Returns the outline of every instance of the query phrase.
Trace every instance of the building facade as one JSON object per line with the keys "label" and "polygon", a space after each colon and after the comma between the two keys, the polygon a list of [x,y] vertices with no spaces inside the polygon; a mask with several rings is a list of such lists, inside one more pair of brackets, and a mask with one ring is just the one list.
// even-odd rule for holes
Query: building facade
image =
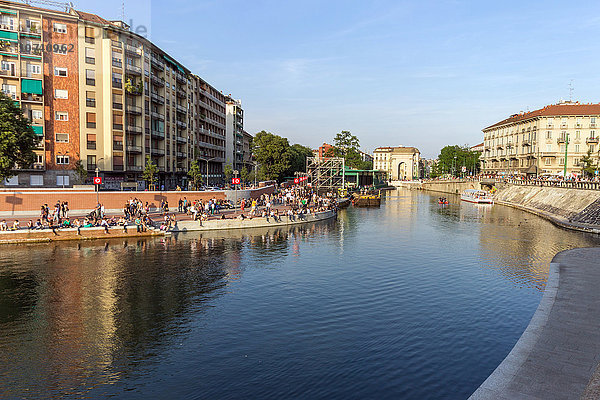
{"label": "building facade", "polygon": [[225,150],[226,154],[225,159],[225,163],[231,166],[233,170],[241,171],[243,164],[243,131],[243,118],[244,116],[241,101],[233,99],[230,96],[226,98],[226,146]]}
{"label": "building facade", "polygon": [[574,102],[563,102],[526,113],[515,114],[504,120],[483,129],[484,137],[484,147],[481,159],[482,173],[487,174],[510,175],[545,174],[562,175],[566,164],[567,174],[581,174],[581,159],[589,153],[595,162],[600,161],[598,126],[600,122],[600,104],[585,104]]}
{"label": "building facade", "polygon": [[[4,183],[8,186],[71,186],[79,181],[75,166],[87,171],[88,183],[97,172],[104,177],[104,188],[119,189],[121,182],[139,182],[148,159],[158,166],[158,185],[167,189],[187,185],[187,172],[193,160],[199,160],[202,171],[211,183],[221,183],[226,149],[226,97],[144,37],[130,31],[123,21],[108,21],[96,15],[72,9],[64,12],[38,8],[19,3],[0,1],[0,54],[2,91],[17,101],[31,122],[35,132],[42,139],[36,153],[36,162],[31,168],[15,171],[16,176]],[[241,129],[236,156],[243,162]],[[243,123],[243,114],[235,123]]]}
{"label": "building facade", "polygon": [[388,180],[411,180],[421,178],[420,171],[420,153],[418,149],[414,147],[409,147],[400,146],[396,147],[379,147],[374,150],[373,157],[373,169],[386,173]]}

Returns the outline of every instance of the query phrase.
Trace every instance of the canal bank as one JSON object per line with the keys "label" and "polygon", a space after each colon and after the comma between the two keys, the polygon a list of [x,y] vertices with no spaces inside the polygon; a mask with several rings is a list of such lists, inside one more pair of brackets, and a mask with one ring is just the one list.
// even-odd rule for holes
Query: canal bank
{"label": "canal bank", "polygon": [[492,399],[496,400],[521,399],[597,399],[600,394],[600,373],[598,366],[600,359],[600,293],[597,289],[600,284],[600,269],[597,261],[600,256],[600,248],[583,248],[564,251],[557,254],[551,262],[548,280],[543,297],[529,325],[510,353],[488,378],[473,394],[470,399]]}

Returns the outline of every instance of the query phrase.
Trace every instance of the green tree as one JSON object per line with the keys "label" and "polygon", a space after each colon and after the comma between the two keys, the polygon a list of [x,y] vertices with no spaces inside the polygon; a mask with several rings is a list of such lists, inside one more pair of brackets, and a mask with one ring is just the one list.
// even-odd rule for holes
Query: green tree
{"label": "green tree", "polygon": [[256,161],[260,164],[259,175],[265,179],[270,180],[275,179],[280,180],[286,171],[290,167],[289,154],[288,150],[290,146],[287,139],[277,135],[264,131],[257,133],[252,141],[252,153]]}
{"label": "green tree", "polygon": [[88,175],[87,169],[84,166],[81,160],[77,160],[75,164],[75,172],[78,178],[78,180],[79,184],[83,184]]}
{"label": "green tree", "polygon": [[155,181],[156,183],[156,176],[158,172],[158,166],[154,163],[149,155],[147,155],[146,158],[146,163],[145,168],[142,175],[143,179],[148,183],[149,187],[153,188]]}
{"label": "green tree", "polygon": [[355,157],[358,152],[360,148],[359,139],[348,131],[343,131],[337,134],[334,139],[334,146],[338,153],[340,157],[344,157],[344,159],[348,155]]}
{"label": "green tree", "polygon": [[456,176],[462,176],[462,166],[466,167],[467,171],[473,171],[477,174],[480,168],[479,157],[481,153],[472,151],[468,146],[448,145],[441,149],[438,159],[433,169],[431,176],[434,177],[449,174]]}
{"label": "green tree", "polygon": [[192,187],[196,190],[198,190],[200,186],[203,182],[203,178],[198,160],[194,160],[192,163],[187,175],[190,177],[190,181],[192,185]]}
{"label": "green tree", "polygon": [[290,146],[288,150],[288,155],[290,166],[284,174],[289,177],[294,176],[294,172],[306,172],[306,159],[313,156],[312,149],[299,144],[295,144]]}
{"label": "green tree", "polygon": [[233,176],[233,170],[232,165],[228,164],[225,164],[224,169],[224,174],[226,183],[230,183]]}
{"label": "green tree", "polygon": [[245,165],[244,165],[240,171],[240,177],[242,182],[248,182],[249,180],[249,172]]}
{"label": "green tree", "polygon": [[34,149],[38,146],[39,141],[30,125],[30,121],[23,116],[21,108],[9,97],[0,92],[0,182],[14,175],[13,171],[15,167],[22,168],[30,167],[35,161],[35,156]]}
{"label": "green tree", "polygon": [[590,176],[594,176],[595,172],[598,168],[598,166],[593,160],[591,156],[591,152],[592,151],[588,150],[587,154],[582,157],[580,161],[583,175],[587,177]]}

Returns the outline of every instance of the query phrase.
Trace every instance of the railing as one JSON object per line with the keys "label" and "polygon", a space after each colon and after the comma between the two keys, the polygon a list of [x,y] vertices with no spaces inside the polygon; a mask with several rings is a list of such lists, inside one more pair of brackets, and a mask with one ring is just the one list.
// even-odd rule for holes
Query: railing
{"label": "railing", "polygon": [[160,149],[153,149],[155,148],[151,149],[151,154],[160,156],[164,156],[165,153],[164,150]]}
{"label": "railing", "polygon": [[117,59],[112,59],[112,66],[118,68],[122,68],[122,61]]}
{"label": "railing", "polygon": [[164,86],[165,82],[163,78],[158,77],[154,75],[152,75],[151,78],[152,83],[153,83],[160,86]]}
{"label": "railing", "polygon": [[156,131],[157,130],[152,130],[151,132],[151,136],[155,138],[157,138],[164,139],[165,135],[164,132]]}
{"label": "railing", "polygon": [[141,171],[143,170],[142,166],[134,165],[128,165],[127,168],[127,170],[134,171]]}
{"label": "railing", "polygon": [[136,74],[141,74],[142,70],[142,68],[134,65],[128,64],[126,64],[126,70],[130,72],[132,72]]}
{"label": "railing", "polygon": [[554,181],[548,180],[526,179],[511,179],[513,178],[500,179],[496,178],[496,182],[503,182],[515,185],[527,186],[550,187],[569,188],[573,189],[594,190],[600,190],[600,182],[584,181]]}
{"label": "railing", "polygon": [[155,57],[151,57],[151,64],[160,69],[164,69],[165,66],[163,62],[159,60]]}
{"label": "railing", "polygon": [[126,105],[126,112],[134,114],[141,114],[142,112],[142,108],[138,106],[132,105]]}
{"label": "railing", "polygon": [[113,142],[113,150],[122,151],[124,147],[123,146],[122,142]]}
{"label": "railing", "polygon": [[158,119],[160,120],[164,120],[164,115],[162,114],[160,114],[156,112],[152,111],[151,114],[152,118]]}
{"label": "railing", "polygon": [[6,76],[15,77],[17,76],[16,71],[2,70],[0,70],[0,76]]}
{"label": "railing", "polygon": [[152,92],[151,95],[152,100],[160,104],[164,104],[164,97],[162,96]]}
{"label": "railing", "polygon": [[599,142],[599,138],[597,137],[590,137],[586,139],[586,143],[597,143]]}
{"label": "railing", "polygon": [[142,152],[142,148],[141,146],[131,145],[127,145],[126,150],[127,148],[127,152],[134,153],[140,153]]}
{"label": "railing", "polygon": [[128,125],[126,127],[126,131],[127,133],[136,134],[141,134],[142,132],[142,128],[138,126]]}
{"label": "railing", "polygon": [[129,45],[125,45],[125,51],[129,53],[137,56],[141,56],[142,55],[142,51],[141,48],[139,48]]}

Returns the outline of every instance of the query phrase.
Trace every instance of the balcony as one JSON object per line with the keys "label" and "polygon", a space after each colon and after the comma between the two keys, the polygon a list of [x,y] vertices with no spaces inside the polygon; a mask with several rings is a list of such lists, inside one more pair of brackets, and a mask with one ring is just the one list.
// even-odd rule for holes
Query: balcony
{"label": "balcony", "polygon": [[497,144],[496,149],[497,149],[499,150],[504,148],[503,144]]}
{"label": "balcony", "polygon": [[151,95],[151,97],[152,101],[158,104],[164,104],[164,97],[156,93],[152,92]]}
{"label": "balcony", "polygon": [[185,153],[181,152],[176,152],[176,157],[179,158],[185,158],[188,156]]}
{"label": "balcony", "polygon": [[151,65],[161,70],[164,70],[165,66],[165,64],[157,58],[153,56],[151,58]]}
{"label": "balcony", "polygon": [[156,130],[152,130],[151,133],[152,138],[159,139],[159,140],[163,140],[165,137],[165,136],[164,132],[161,132]]}
{"label": "balcony", "polygon": [[127,170],[131,171],[135,171],[138,172],[143,170],[143,168],[142,166],[134,165],[128,165],[127,168]]}
{"label": "balcony", "polygon": [[590,123],[590,128],[596,128],[596,123]]}
{"label": "balcony", "polygon": [[142,68],[134,65],[128,64],[126,64],[126,71],[131,73],[135,75],[141,75],[142,71]]}
{"label": "balcony", "polygon": [[113,166],[113,171],[122,171],[124,170],[124,166],[122,165],[116,164],[114,165]]}
{"label": "balcony", "polygon": [[165,82],[163,78],[158,77],[154,75],[152,75],[151,78],[152,83],[158,86],[163,87],[165,84]]}
{"label": "balcony", "polygon": [[2,70],[0,70],[0,76],[5,77],[17,77],[16,71]]}
{"label": "balcony", "polygon": [[120,80],[114,80],[113,78],[112,82],[112,86],[113,88],[117,88],[122,89],[122,81]]}
{"label": "balcony", "polygon": [[141,46],[140,48],[129,45],[125,45],[125,52],[129,54],[137,57],[141,57],[142,55],[142,50]]}
{"label": "balcony", "polygon": [[178,104],[176,106],[177,113],[178,112],[185,114],[187,113],[187,111],[186,107],[182,106]]}
{"label": "balcony", "polygon": [[188,128],[187,127],[187,124],[184,122],[177,120],[176,123],[177,127],[184,129]]}
{"label": "balcony", "polygon": [[112,59],[112,66],[118,68],[122,68],[122,61],[118,59]]}
{"label": "balcony", "polygon": [[531,146],[531,141],[529,140],[523,140],[522,142],[522,146],[525,147],[527,146]]}
{"label": "balcony", "polygon": [[126,104],[126,112],[132,114],[137,115],[141,115],[142,113],[142,108],[138,106]]}
{"label": "balcony", "polygon": [[156,112],[152,111],[151,113],[151,117],[155,119],[162,120],[164,120],[164,115],[162,114],[160,114]]}
{"label": "balcony", "polygon": [[141,146],[131,145],[127,145],[127,147],[126,149],[128,153],[137,154],[141,154],[142,152],[142,148]]}
{"label": "balcony", "polygon": [[113,150],[119,151],[123,151],[123,143],[121,142],[113,142]]}
{"label": "balcony", "polygon": [[597,137],[590,137],[586,139],[586,143],[597,143],[599,142],[599,138]]}
{"label": "balcony", "polygon": [[122,110],[123,108],[123,104],[121,103],[113,102],[112,107],[113,105],[113,109]]}
{"label": "balcony", "polygon": [[153,155],[160,156],[164,156],[165,153],[164,150],[160,149],[153,149],[155,148],[151,149],[151,154]]}
{"label": "balcony", "polygon": [[142,132],[142,128],[138,126],[128,125],[126,125],[126,133],[131,134],[141,134]]}
{"label": "balcony", "polygon": [[122,48],[122,43],[118,41],[112,40],[111,41],[111,45],[114,47],[118,48]]}
{"label": "balcony", "polygon": [[177,135],[176,140],[177,142],[183,144],[187,143],[187,139],[186,137],[178,136]]}
{"label": "balcony", "polygon": [[177,82],[183,83],[187,83],[187,79],[186,78],[183,74],[179,73],[175,73]]}
{"label": "balcony", "polygon": [[181,98],[185,98],[187,97],[187,93],[184,91],[178,88],[176,91],[176,93],[177,97]]}
{"label": "balcony", "polygon": [[565,137],[560,137],[557,139],[557,143],[560,144],[564,144],[566,141]]}

